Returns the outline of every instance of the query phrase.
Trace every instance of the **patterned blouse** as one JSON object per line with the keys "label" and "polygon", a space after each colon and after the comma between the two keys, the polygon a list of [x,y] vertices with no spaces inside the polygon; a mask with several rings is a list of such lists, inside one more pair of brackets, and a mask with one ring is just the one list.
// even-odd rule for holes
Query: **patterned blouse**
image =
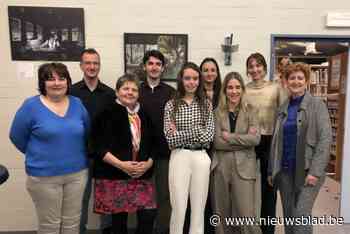
{"label": "patterned blouse", "polygon": [[141,121],[137,113],[134,114],[128,113],[129,122],[132,135],[133,154],[133,161],[137,161],[137,154],[139,150],[140,146],[141,136]]}
{"label": "patterned blouse", "polygon": [[[210,144],[213,140],[214,132],[214,122],[213,113],[211,105],[207,100],[206,107],[208,111],[204,111],[204,114],[201,113],[200,107],[196,97],[191,104],[187,104],[185,101],[181,100],[177,111],[174,115],[174,100],[168,101],[165,107],[164,120],[164,133],[170,149],[181,148],[204,148],[209,149]],[[176,130],[174,133],[171,129],[172,124],[176,126]]]}

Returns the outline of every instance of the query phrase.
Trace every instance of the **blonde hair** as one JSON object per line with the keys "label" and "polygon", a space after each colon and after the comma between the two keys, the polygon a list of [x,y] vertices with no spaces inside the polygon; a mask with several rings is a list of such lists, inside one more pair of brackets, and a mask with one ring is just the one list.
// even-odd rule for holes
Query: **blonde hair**
{"label": "blonde hair", "polygon": [[[234,79],[238,81],[240,83],[242,90],[241,99],[245,91],[245,87],[243,79],[241,75],[237,72],[229,72],[225,77],[223,83],[222,88],[220,92],[220,96],[218,108],[220,115],[228,112],[228,106],[226,94],[226,90],[229,82],[230,81]],[[242,99],[239,104],[240,108],[241,106]],[[224,116],[219,116],[222,117]]]}

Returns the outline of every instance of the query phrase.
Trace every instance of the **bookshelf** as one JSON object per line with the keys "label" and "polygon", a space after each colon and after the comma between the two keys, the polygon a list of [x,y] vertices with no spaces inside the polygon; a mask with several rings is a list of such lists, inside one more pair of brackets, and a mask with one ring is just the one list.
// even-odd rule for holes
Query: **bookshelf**
{"label": "bookshelf", "polygon": [[341,169],[342,165],[343,149],[344,123],[345,101],[345,87],[347,72],[348,56],[348,52],[343,53],[329,57],[328,61],[329,63],[328,75],[327,98],[327,105],[329,112],[332,130],[332,139],[330,155],[330,161],[327,170],[334,173],[334,178],[337,180],[341,180]]}
{"label": "bookshelf", "polygon": [[339,136],[338,125],[339,127],[339,101],[340,97],[339,93],[334,93],[332,94],[328,94],[327,99],[327,104],[329,112],[331,124],[332,132],[332,140],[330,152],[330,164],[328,168],[330,172],[334,172],[336,176],[336,171],[337,151],[337,144]]}
{"label": "bookshelf", "polygon": [[317,96],[322,97],[325,101],[327,100],[328,84],[328,64],[322,65],[316,65],[312,64],[314,65],[310,65],[311,70],[310,77],[310,81],[308,87],[308,89],[313,96]]}
{"label": "bookshelf", "polygon": [[348,56],[346,52],[332,56],[327,57],[328,62],[319,65],[317,64],[310,64],[311,71],[310,76],[310,81],[308,87],[308,89],[313,96],[317,96],[323,98],[327,105],[329,112],[332,131],[332,140],[330,152],[330,161],[327,168],[327,172],[333,174],[336,180],[341,180],[341,171],[343,152],[344,121],[345,99],[345,84],[347,73],[347,62]]}

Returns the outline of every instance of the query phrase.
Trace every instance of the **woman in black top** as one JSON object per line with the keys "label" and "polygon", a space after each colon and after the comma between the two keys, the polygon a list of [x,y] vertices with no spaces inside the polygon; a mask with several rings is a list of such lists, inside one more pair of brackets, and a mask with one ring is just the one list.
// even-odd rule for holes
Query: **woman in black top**
{"label": "woman in black top", "polygon": [[137,102],[139,94],[139,84],[137,78],[131,75],[125,75],[118,79],[116,86],[116,92],[117,100],[114,104],[97,116],[96,120],[93,124],[90,145],[91,149],[94,150],[96,155],[93,174],[95,178],[95,188],[94,211],[101,214],[112,214],[112,228],[114,233],[122,234],[127,233],[127,217],[129,212],[137,212],[138,221],[137,234],[143,234],[152,233],[156,205],[154,185],[151,180],[153,161],[150,154],[152,135],[151,137],[150,121],[148,117]]}

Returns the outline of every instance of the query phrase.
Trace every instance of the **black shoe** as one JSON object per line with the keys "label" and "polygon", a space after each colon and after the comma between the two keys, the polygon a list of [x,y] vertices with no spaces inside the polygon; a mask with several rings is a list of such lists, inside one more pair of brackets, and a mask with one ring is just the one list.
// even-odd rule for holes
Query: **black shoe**
{"label": "black shoe", "polygon": [[154,230],[154,234],[169,234],[169,229],[165,229],[167,230]]}
{"label": "black shoe", "polygon": [[102,234],[113,234],[112,229],[111,227],[107,227],[107,228],[102,229]]}

